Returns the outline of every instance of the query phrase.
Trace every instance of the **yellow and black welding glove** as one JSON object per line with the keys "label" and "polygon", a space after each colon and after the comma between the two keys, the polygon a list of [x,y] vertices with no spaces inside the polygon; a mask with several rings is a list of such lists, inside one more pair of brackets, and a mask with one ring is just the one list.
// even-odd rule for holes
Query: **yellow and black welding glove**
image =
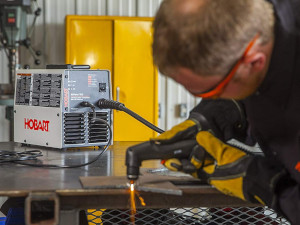
{"label": "yellow and black welding glove", "polygon": [[268,159],[260,155],[250,155],[239,149],[226,144],[221,141],[208,132],[204,131],[197,134],[196,139],[198,143],[211,157],[215,159],[215,163],[207,166],[204,166],[203,169],[197,171],[197,176],[201,179],[205,179],[210,184],[225,194],[233,196],[255,203],[260,203],[274,208],[278,208],[277,196],[281,189],[289,185],[293,185],[294,182],[290,177],[282,164],[274,159]]}
{"label": "yellow and black welding glove", "polygon": [[[260,203],[275,208],[277,203],[277,193],[285,186],[292,184],[294,181],[290,179],[283,166],[276,161],[259,156],[250,155],[239,149],[226,144],[215,137],[209,132],[205,131],[202,131],[197,134],[196,139],[200,147],[194,149],[198,153],[192,152],[188,162],[194,165],[195,171],[189,171],[193,176],[207,182],[225,194],[233,196],[255,203]],[[166,161],[164,165],[168,168],[174,170],[174,158]],[[182,160],[176,162],[180,171],[186,172],[185,166],[188,163],[182,164]]]}
{"label": "yellow and black welding glove", "polygon": [[182,140],[193,139],[195,139],[196,134],[201,130],[201,126],[199,121],[193,118],[190,118],[175,126],[161,134],[157,137],[150,140],[158,144],[168,144],[175,143]]}

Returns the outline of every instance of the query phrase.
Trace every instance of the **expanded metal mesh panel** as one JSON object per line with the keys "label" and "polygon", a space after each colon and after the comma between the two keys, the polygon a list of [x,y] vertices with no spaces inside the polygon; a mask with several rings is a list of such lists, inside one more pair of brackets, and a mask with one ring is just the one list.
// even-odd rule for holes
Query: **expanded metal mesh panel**
{"label": "expanded metal mesh panel", "polygon": [[127,224],[144,225],[185,225],[187,224],[192,225],[217,225],[221,224],[230,225],[238,224],[245,225],[253,225],[251,224],[260,225],[268,224],[275,225],[291,225],[288,221],[280,217],[272,210],[266,207],[244,207],[234,208],[229,207],[225,208],[181,208],[159,209],[138,209],[133,222],[130,216],[130,210],[128,209],[120,210],[122,209],[103,209],[87,210],[89,225],[123,225]]}

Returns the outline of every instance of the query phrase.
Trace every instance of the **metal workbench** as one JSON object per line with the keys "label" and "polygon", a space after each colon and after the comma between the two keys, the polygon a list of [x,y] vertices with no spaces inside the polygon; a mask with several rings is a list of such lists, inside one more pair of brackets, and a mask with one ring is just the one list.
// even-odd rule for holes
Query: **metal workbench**
{"label": "metal workbench", "polygon": [[[75,216],[79,209],[129,209],[129,199],[128,190],[122,189],[84,189],[81,184],[79,178],[81,176],[126,176],[125,155],[126,150],[130,145],[137,144],[133,142],[115,142],[109,149],[98,161],[90,165],[78,168],[68,169],[49,169],[32,167],[8,163],[0,164],[0,196],[17,197],[29,197],[32,201],[35,199],[39,200],[54,199],[58,205],[59,215],[59,224],[77,224],[78,220]],[[183,192],[182,196],[169,195],[158,193],[146,192],[140,193],[145,200],[146,206],[142,206],[138,205],[138,208],[158,208],[215,207],[258,207],[233,197],[226,196],[214,189],[206,185],[187,185],[180,187]],[[42,151],[43,155],[38,163],[51,164],[68,165],[84,163],[89,161],[99,154],[99,150],[90,149],[78,150],[66,150],[48,149],[37,147],[20,146],[20,144],[4,142],[0,144],[0,150],[26,151],[27,150],[38,149]],[[156,161],[146,161],[142,167],[155,168],[161,167],[160,162]]]}

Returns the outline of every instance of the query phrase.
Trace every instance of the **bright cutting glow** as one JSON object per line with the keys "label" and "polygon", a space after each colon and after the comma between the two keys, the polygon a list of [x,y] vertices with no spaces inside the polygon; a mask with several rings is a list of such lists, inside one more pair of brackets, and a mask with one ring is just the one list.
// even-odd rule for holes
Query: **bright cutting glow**
{"label": "bright cutting glow", "polygon": [[133,192],[134,192],[134,183],[131,183],[130,186],[130,191]]}

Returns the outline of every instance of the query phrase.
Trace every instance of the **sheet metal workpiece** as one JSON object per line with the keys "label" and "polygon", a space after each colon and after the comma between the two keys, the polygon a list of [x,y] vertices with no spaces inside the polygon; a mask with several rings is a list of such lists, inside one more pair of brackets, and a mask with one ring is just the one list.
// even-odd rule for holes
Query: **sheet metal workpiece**
{"label": "sheet metal workpiece", "polygon": [[[171,182],[177,180],[180,178],[163,176],[151,175],[146,175],[144,176],[140,176],[136,183],[135,189],[139,191],[168,194],[175,195],[182,195],[182,190]],[[88,189],[129,189],[128,179],[124,176],[115,176],[111,177],[101,176],[95,176],[93,177],[80,177],[81,185],[82,183],[83,188]]]}

